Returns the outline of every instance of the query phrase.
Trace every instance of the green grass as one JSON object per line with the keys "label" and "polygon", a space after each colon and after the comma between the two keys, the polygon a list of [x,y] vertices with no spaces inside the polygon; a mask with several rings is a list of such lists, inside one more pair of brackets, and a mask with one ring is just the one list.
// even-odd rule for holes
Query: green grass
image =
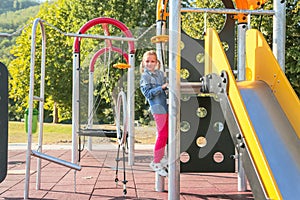
{"label": "green grass", "polygon": [[[54,144],[71,143],[72,139],[72,124],[62,124],[44,123],[43,130],[44,128],[43,135],[43,144]],[[9,121],[8,143],[27,143],[27,134],[25,130],[25,122],[21,122]],[[143,144],[154,144],[156,136],[156,131],[154,126],[143,126],[139,127],[135,127],[135,142]],[[37,132],[32,134],[32,143],[38,143],[38,137],[39,129]],[[101,125],[102,128],[107,128],[111,125]],[[38,126],[39,128],[39,123]],[[94,137],[93,140],[94,142]],[[102,138],[97,138],[100,139]]]}
{"label": "green grass", "polygon": [[[67,143],[71,143],[72,131],[72,125],[70,124],[60,124],[44,123],[43,130],[44,128],[43,135],[43,144],[50,144]],[[23,122],[16,122],[10,121],[9,123],[8,142],[11,143],[27,143],[27,134],[25,130],[25,123]],[[37,132],[33,134],[32,140],[33,144],[38,142],[38,129]]]}

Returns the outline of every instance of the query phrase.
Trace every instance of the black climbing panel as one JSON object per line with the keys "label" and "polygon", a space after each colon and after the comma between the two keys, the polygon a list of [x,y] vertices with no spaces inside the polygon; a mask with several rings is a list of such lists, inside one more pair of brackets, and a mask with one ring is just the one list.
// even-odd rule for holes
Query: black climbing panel
{"label": "black climbing panel", "polygon": [[8,141],[8,73],[7,69],[4,64],[0,63],[0,182],[2,182],[5,178],[7,174],[7,161]]}
{"label": "black climbing panel", "polygon": [[[181,156],[181,172],[235,172],[235,161],[229,157],[235,154],[233,143],[224,118],[222,112],[218,99],[212,97],[195,95],[181,94],[181,140],[180,144]],[[181,51],[181,69],[187,71],[185,72],[189,75],[181,80],[183,82],[199,82],[201,77],[204,75],[204,41],[190,37],[182,31],[182,35],[181,40],[183,44],[183,47]],[[227,15],[225,24],[219,34],[221,42],[224,42],[227,46],[225,53],[231,66],[234,66],[235,34],[235,22],[231,15]],[[233,8],[232,0],[223,0],[223,3],[226,8]]]}

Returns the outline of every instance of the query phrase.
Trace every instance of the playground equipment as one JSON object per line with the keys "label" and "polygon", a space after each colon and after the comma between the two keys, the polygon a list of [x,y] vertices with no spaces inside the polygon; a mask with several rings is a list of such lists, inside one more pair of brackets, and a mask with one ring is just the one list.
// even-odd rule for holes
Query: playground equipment
{"label": "playground equipment", "polygon": [[[41,160],[43,159],[74,169],[74,191],[76,191],[76,171],[81,170],[81,166],[78,163],[80,159],[80,154],[78,157],[77,144],[77,136],[105,136],[114,137],[118,139],[117,165],[115,182],[118,183],[118,162],[120,161],[119,154],[121,148],[123,151],[123,165],[124,169],[123,194],[127,194],[126,185],[127,182],[125,172],[125,147],[129,149],[128,156],[128,163],[133,166],[134,158],[134,94],[134,64],[135,54],[134,43],[135,39],[133,38],[131,33],[123,23],[111,18],[97,18],[88,22],[81,27],[78,34],[60,32],[66,36],[75,37],[74,46],[73,71],[72,130],[72,162],[70,162],[42,153],[43,124],[39,122],[39,141],[37,151],[32,150],[33,101],[36,100],[39,102],[39,121],[43,123],[44,102],[44,95],[46,40],[44,25],[45,21],[38,19],[34,21],[32,29],[31,55],[30,78],[29,104],[28,113],[28,141],[26,159],[26,173],[24,195],[24,199],[28,199],[29,195],[28,193],[29,189],[31,156],[38,157],[37,168],[36,190],[40,188]],[[122,54],[129,63],[119,63],[114,66],[117,68],[123,69],[128,69],[128,83],[127,91],[129,95],[129,100],[126,100],[126,96],[122,85],[117,101],[116,109],[117,113],[117,130],[113,131],[93,129],[92,115],[88,120],[88,128],[82,129],[80,121],[80,116],[79,112],[80,106],[80,71],[81,71],[79,59],[80,55],[80,42],[82,38],[104,39],[108,47],[101,49],[96,53],[91,61],[90,67],[89,102],[89,113],[92,113],[93,103],[93,75],[95,60],[102,54],[107,51],[114,51]],[[34,87],[35,47],[36,41],[36,30],[38,25],[40,25],[42,36],[42,44],[40,86],[40,95],[35,97],[33,93]],[[84,33],[90,28],[99,24],[103,26],[106,35],[90,35]],[[128,41],[128,46],[129,56],[121,49],[113,47],[110,40]],[[107,24],[110,24],[118,28],[124,33],[126,37],[115,37],[109,35]],[[121,112],[124,115],[121,117]],[[54,29],[59,30],[52,26]]]}
{"label": "playground equipment", "polygon": [[[34,100],[39,102],[39,122],[43,122],[44,112],[44,92],[45,72],[46,50],[46,36],[44,28],[44,24],[43,24],[41,19],[37,19],[33,22],[32,31],[31,52],[30,75],[29,103],[28,114],[28,139],[27,143],[26,164],[24,196],[24,199],[28,199],[29,195],[30,171],[31,160],[31,156],[38,157],[37,164],[36,189],[40,189],[41,175],[41,158],[76,170],[81,170],[81,166],[80,166],[75,163],[73,163],[42,153],[43,129],[43,123],[39,123],[38,147],[36,151],[32,150],[32,133],[33,111],[33,102]],[[34,80],[35,58],[36,36],[37,25],[40,25],[42,37],[42,46],[41,63],[40,86],[40,92],[39,96],[34,96]]]}
{"label": "playground equipment", "polygon": [[[88,123],[87,128],[82,129],[79,134],[82,136],[88,136],[106,137],[117,138],[117,130],[105,130],[93,129],[93,118],[95,110],[98,106],[100,102],[100,100],[98,101],[97,106],[93,106],[96,104],[97,98],[94,104],[94,70],[96,61],[98,57],[102,55],[107,56],[104,54],[109,53],[108,64],[105,62],[106,58],[104,60],[104,65],[107,65],[107,75],[105,83],[106,85],[109,78],[109,74],[110,60],[111,52],[115,52],[121,54],[126,61],[126,63],[120,63],[114,64],[114,67],[117,68],[124,69],[129,68],[128,59],[128,54],[122,49],[112,46],[111,40],[107,40],[109,41],[106,41],[106,46],[95,53],[90,62],[89,71],[89,78],[88,83],[89,81],[88,90]],[[92,142],[90,137],[88,139],[88,150],[92,150]],[[109,34],[108,28],[107,25],[101,24],[103,25],[105,34]]]}
{"label": "playground equipment", "polygon": [[[127,27],[122,23],[116,20],[109,18],[97,18],[92,20],[91,20],[81,27],[79,31],[80,35],[82,35],[88,30],[92,27],[99,24],[109,24],[114,26],[121,30],[124,33],[125,37],[118,38],[119,40],[124,41],[129,41],[128,44],[129,58],[128,64],[133,67],[128,69],[128,87],[127,89],[129,97],[127,105],[128,109],[128,131],[130,134],[128,139],[129,147],[129,155],[128,162],[133,164],[134,134],[134,100],[133,96],[134,90],[134,60],[135,60],[134,40],[131,33]],[[78,111],[80,107],[79,102],[80,102],[79,97],[79,86],[80,88],[79,81],[80,65],[79,61],[80,45],[80,38],[76,37],[74,44],[73,74],[73,100],[72,125],[73,129],[72,138],[73,151],[72,156],[72,160],[74,163],[77,159],[76,150],[77,146],[76,141],[77,133],[81,133],[79,121],[80,122]],[[109,34],[107,26],[103,26],[107,35],[106,37],[109,37]],[[111,47],[111,45],[108,41],[109,46],[107,47]],[[131,40],[128,39],[131,38]]]}
{"label": "playground equipment", "polygon": [[[106,40],[107,47],[99,50],[94,56],[91,62],[90,68],[89,93],[89,114],[90,116],[93,96],[93,77],[92,73],[94,68],[95,59],[107,50],[111,49],[121,54],[129,63],[119,63],[114,65],[114,67],[122,69],[128,69],[128,86],[127,90],[129,95],[129,101],[126,100],[126,96],[123,89],[123,85],[121,84],[121,89],[118,96],[116,108],[117,115],[116,116],[116,133],[114,137],[118,138],[118,148],[116,162],[117,165],[115,183],[119,181],[118,177],[119,165],[119,152],[121,147],[123,154],[123,160],[124,180],[122,181],[123,185],[123,193],[127,195],[126,185],[127,181],[125,171],[125,147],[127,144],[127,131],[128,133],[128,144],[129,149],[128,156],[128,163],[133,166],[134,160],[134,94],[134,66],[135,56],[134,41],[128,41],[128,48],[129,56],[123,52],[123,48],[121,49],[112,46],[112,41]],[[81,128],[80,121],[80,117],[78,112],[80,108],[80,92],[79,88],[80,78],[80,65],[79,61],[80,49],[80,38],[76,37],[74,44],[73,76],[73,114],[72,118],[73,134],[72,144],[73,146],[72,159],[75,163],[77,159],[76,150],[75,152],[77,146],[76,141],[77,134],[82,135],[82,134],[90,136],[87,131]],[[125,38],[132,38],[132,35],[130,31],[123,23],[111,18],[97,18],[88,22],[80,28],[79,33],[83,34],[92,27],[101,24],[106,35],[110,35],[108,25],[112,25],[120,29],[125,36]],[[93,129],[92,122],[92,114],[89,119],[89,132],[93,131],[94,132],[93,136],[96,136],[100,130]],[[121,105],[123,108],[123,123],[121,123]],[[123,39],[121,39],[121,40],[123,44]]]}
{"label": "playground equipment", "polygon": [[[233,144],[219,104],[215,97],[199,95],[202,84],[199,80],[204,74],[204,41],[192,38],[185,33],[184,30],[172,30],[171,18],[169,17],[169,53],[169,66],[177,65],[176,69],[166,69],[169,74],[170,87],[169,98],[169,112],[170,117],[169,121],[175,123],[170,125],[170,133],[169,138],[176,137],[172,141],[177,140],[180,136],[180,144],[172,143],[174,149],[170,152],[169,159],[172,162],[178,162],[174,167],[181,172],[234,172],[235,168],[235,161],[229,157],[235,154]],[[235,20],[231,17],[227,17],[220,35],[230,48],[226,53],[229,58],[232,65],[234,64],[234,32]],[[167,18],[171,13],[172,8],[169,8],[170,13],[166,13],[168,1],[158,1],[157,12],[157,36],[153,38],[164,37],[166,26]],[[156,191],[162,191],[164,182],[161,177],[156,180]],[[223,1],[226,8],[234,8],[232,1]],[[159,53],[161,52],[163,40],[156,45]],[[176,133],[178,122],[180,125],[180,134]],[[176,87],[172,89],[171,80],[175,81]],[[186,77],[179,76],[182,71],[187,73]],[[180,152],[179,163],[175,152]],[[181,12],[191,12],[183,7]],[[174,22],[175,26],[179,23],[177,18]],[[180,62],[174,59],[180,57]],[[179,106],[173,104],[175,100]],[[169,175],[169,184],[172,181]],[[175,49],[180,48],[179,53]],[[178,47],[179,41],[182,46]],[[178,178],[174,177],[176,183]],[[210,9],[203,9],[209,12]],[[176,118],[180,115],[180,120]],[[170,167],[169,172],[173,171]],[[171,76],[172,72],[176,74]],[[177,168],[179,164],[181,168]],[[179,78],[179,83],[176,82]]]}
{"label": "playground equipment", "polygon": [[[284,67],[284,42],[285,32],[284,28],[277,28],[280,23],[285,24],[284,13],[285,3],[281,1],[274,1],[274,11],[254,10],[243,6],[256,1],[236,1],[237,8],[241,5],[242,10],[230,9],[221,9],[181,8],[180,1],[169,1],[169,37],[173,39],[169,40],[169,75],[170,85],[169,136],[169,199],[179,199],[180,180],[179,175],[180,171],[179,164],[181,138],[179,132],[180,115],[178,98],[181,96],[179,70],[185,62],[180,62],[182,57],[180,56],[183,51],[178,45],[181,40],[180,17],[180,12],[196,12],[232,14],[236,15],[243,14],[241,20],[249,19],[251,14],[259,14],[274,15],[274,21],[273,42],[273,46],[281,46],[281,52],[277,48],[273,48],[273,54],[262,38],[261,34],[254,34],[252,30],[246,32],[247,26],[245,21],[238,24],[243,30],[238,30],[238,51],[242,51],[238,55],[239,68],[237,72],[239,89],[234,91],[236,80],[232,74],[233,66],[224,51],[219,38],[216,33],[209,29],[205,30],[205,76],[198,85],[203,89],[197,92],[206,91],[216,96],[220,104],[233,141],[236,145],[240,165],[238,169],[245,169],[248,178],[255,198],[262,199],[288,199],[298,196],[300,191],[296,183],[299,182],[299,161],[294,150],[299,148],[299,124],[294,121],[299,118],[297,111],[300,107],[299,100],[286,79],[282,71]],[[291,104],[287,106],[282,103],[285,94],[293,99]],[[292,186],[286,182],[287,180],[282,174],[286,173],[286,169],[292,169],[288,176],[292,182]],[[257,104],[261,108],[260,113],[252,106]],[[272,150],[271,144],[277,144],[276,153]],[[283,156],[287,155],[283,165],[279,165]],[[264,118],[257,117],[258,113],[264,114]],[[259,80],[268,84],[255,83]],[[278,120],[283,124],[278,126]],[[222,1],[228,5],[229,1]],[[242,99],[238,96],[242,93]],[[241,108],[239,105],[247,105]],[[286,131],[281,127],[287,127]],[[229,106],[232,110],[232,116]],[[212,74],[214,71],[217,75]],[[278,61],[274,58],[274,54]]]}
{"label": "playground equipment", "polygon": [[7,163],[8,143],[8,72],[6,66],[2,63],[0,61],[0,111],[1,109],[0,116],[0,139],[1,137],[0,144],[0,183],[4,180],[7,174]]}
{"label": "playground equipment", "polygon": [[[208,29],[205,42],[213,44],[208,45],[207,52],[212,60],[206,63],[212,74],[208,74],[203,79],[206,84],[207,92],[211,92],[216,94],[220,97],[220,101],[226,120],[230,126],[230,131],[237,147],[238,151],[242,156],[244,167],[254,195],[258,199],[291,199],[299,195],[300,188],[297,183],[300,179],[300,162],[297,151],[300,147],[299,136],[300,127],[296,120],[300,117],[299,112],[300,104],[299,100],[284,74],[275,59],[270,48],[259,31],[252,29],[248,29],[246,37],[246,46],[248,66],[248,72],[246,81],[236,83],[230,67],[223,52],[218,36],[214,30]],[[289,100],[289,106],[283,101],[287,96]],[[262,68],[267,62],[267,70]]]}
{"label": "playground equipment", "polygon": [[[97,109],[98,106],[100,102],[100,99],[97,105],[97,106],[93,106],[97,103],[96,102],[94,103],[94,69],[96,61],[98,57],[109,52],[109,54],[112,52],[116,52],[124,56],[126,60],[127,63],[128,61],[128,54],[126,53],[123,54],[123,50],[119,48],[112,46],[111,41],[107,41],[106,43],[108,44],[106,47],[101,49],[95,53],[90,62],[89,74],[88,97],[88,121],[87,128],[81,130],[80,135],[83,136],[88,136],[107,137],[116,138],[117,136],[117,130],[101,130],[97,129],[97,130],[93,129],[93,117],[95,109]],[[88,140],[88,150],[92,150],[92,144],[91,137],[89,137]],[[107,64],[107,67],[108,71],[106,81],[109,79],[109,64]],[[108,59],[108,63],[110,63],[110,59]],[[107,26],[102,25],[106,28],[107,30]],[[104,32],[108,33],[108,30]]]}
{"label": "playground equipment", "polygon": [[[249,99],[255,100],[255,103],[262,104],[263,110],[271,114],[263,119],[268,125],[264,131],[272,134],[267,138],[274,137],[272,141],[282,149],[284,154],[276,151],[281,157],[287,155],[283,168],[293,168],[287,177],[296,185],[299,180],[299,161],[294,150],[298,149],[299,129],[297,122],[299,115],[293,110],[299,110],[299,100],[286,80],[284,75],[279,69],[277,62],[267,49],[264,41],[259,33],[255,33],[251,30],[246,33],[247,27],[245,17],[249,19],[252,14],[259,14],[274,15],[274,35],[273,52],[283,71],[284,65],[284,31],[283,27],[284,22],[283,18],[285,3],[274,0],[274,11],[256,10],[246,10],[251,8],[240,1],[235,1],[238,9],[234,9],[232,2],[228,0],[223,0],[226,9],[181,8],[180,1],[169,1],[169,13],[165,13],[167,1],[159,1],[158,10],[162,11],[158,16],[157,36],[153,37],[152,42],[156,43],[157,47],[159,60],[164,64],[166,56],[163,52],[165,43],[169,41],[169,69],[163,69],[169,76],[169,137],[169,199],[179,199],[180,177],[180,167],[189,171],[190,167],[183,167],[191,164],[194,160],[184,163],[180,162],[180,153],[188,148],[185,144],[197,144],[196,149],[209,149],[208,153],[214,152],[214,143],[205,143],[205,138],[199,137],[204,135],[193,135],[195,140],[185,141],[180,132],[186,123],[180,123],[180,106],[187,106],[181,98],[181,94],[198,94],[202,92],[209,93],[209,97],[200,97],[215,103],[212,107],[212,114],[219,113],[224,115],[215,115],[217,122],[224,118],[227,124],[217,124],[217,130],[227,131],[227,125],[229,130],[224,141],[228,141],[230,148],[227,155],[228,147],[224,145],[224,159],[216,166],[218,167],[227,160],[231,163],[235,162],[228,159],[228,155],[233,155],[234,147],[227,138],[232,139],[238,153],[239,160],[243,160],[240,165],[239,169],[245,169],[255,197],[281,199],[299,195],[297,186],[288,189],[289,184],[278,164],[281,160],[274,159],[273,150],[268,148],[269,141],[262,137],[258,129],[262,128],[261,123],[256,122],[255,112],[251,113],[253,102],[247,103]],[[185,43],[189,45],[189,39],[182,37],[180,26],[180,12],[222,13],[229,15],[237,15],[239,20],[238,29],[238,62],[237,75],[240,82],[236,84],[232,73],[233,67],[233,53],[234,46],[232,42],[234,34],[233,30],[228,36],[216,36],[215,31],[206,28],[205,52],[200,46],[194,47],[187,45],[182,50],[178,43],[186,39]],[[131,43],[137,40],[130,35],[126,37],[117,37],[106,35],[90,35],[84,33],[95,24],[108,22],[96,18],[83,27],[77,34],[69,33],[62,33],[66,36],[76,37],[74,44],[73,75],[73,129],[72,136],[73,146],[72,163],[63,161],[40,152],[41,144],[36,152],[31,150],[31,125],[33,107],[29,106],[29,128],[27,157],[29,164],[31,155],[51,161],[80,171],[80,166],[76,164],[78,159],[77,150],[77,135],[84,132],[80,125],[79,108],[79,77],[80,73],[79,48],[81,38],[127,41]],[[128,92],[130,98],[126,101],[126,96],[120,93],[118,100],[117,111],[124,110],[127,104],[128,115],[123,117],[123,126],[128,120],[128,130],[117,125],[119,142],[118,151],[124,146],[128,131],[129,137],[129,163],[133,164],[133,145],[134,132],[133,125],[134,113],[133,84],[134,76],[132,66],[128,71]],[[201,66],[200,74],[198,69],[186,67],[193,62],[184,60],[185,54],[191,56],[193,52],[205,54],[205,63],[195,63]],[[181,82],[180,67],[191,71],[191,75],[186,82]],[[43,95],[41,91],[40,97],[35,97],[31,92],[29,96],[30,103],[34,100],[40,101],[40,109],[43,102]],[[221,42],[228,37],[232,39],[226,41],[230,48],[224,53]],[[130,48],[129,53],[129,64],[134,61],[134,48]],[[28,199],[28,188],[29,178],[26,178],[24,197]],[[169,15],[169,37],[165,36],[167,15]],[[285,95],[294,100],[288,106],[283,103]],[[258,61],[263,59],[271,67],[262,69],[258,67],[264,65]],[[282,127],[288,127],[284,130],[274,124],[274,120],[282,121]],[[34,28],[40,23],[43,35],[43,21],[38,19],[34,24]],[[234,27],[234,19],[227,17],[228,22]],[[264,107],[264,101],[270,102],[271,107]],[[43,46],[42,59],[42,66],[45,62]],[[256,51],[262,52],[263,58],[257,56]],[[214,137],[216,143],[223,139]],[[126,180],[124,175],[124,192],[126,188]],[[198,166],[193,166],[192,170],[199,170]],[[26,168],[26,177],[29,177],[29,170]],[[115,20],[107,20],[115,25]],[[270,112],[277,109],[282,110],[278,112]],[[32,59],[35,53],[32,47]],[[206,113],[200,108],[200,114]],[[32,37],[35,44],[35,33]],[[30,63],[34,66],[34,58]],[[283,142],[275,138],[283,138]],[[252,96],[251,92],[259,96]],[[121,117],[118,113],[118,122]],[[199,124],[194,122],[189,125]],[[260,95],[266,92],[266,96]],[[214,102],[214,96],[218,102]],[[193,98],[194,102],[199,99]],[[283,135],[286,131],[289,134]],[[43,77],[43,67],[41,76]],[[205,76],[201,81],[201,76]],[[200,151],[198,157],[202,155]],[[190,158],[195,155],[190,154]],[[247,57],[244,56],[247,51]]]}

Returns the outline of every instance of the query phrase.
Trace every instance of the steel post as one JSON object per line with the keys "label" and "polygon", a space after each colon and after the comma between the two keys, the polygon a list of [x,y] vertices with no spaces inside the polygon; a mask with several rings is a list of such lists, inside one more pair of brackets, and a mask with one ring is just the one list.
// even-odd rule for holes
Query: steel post
{"label": "steel post", "polygon": [[[164,191],[164,182],[165,178],[159,175],[157,171],[155,174],[155,191],[160,192]],[[161,65],[160,70],[164,72],[166,75],[163,63],[163,44],[159,42],[157,43],[156,44],[156,51],[158,59],[159,60]],[[165,33],[165,29],[163,29],[163,26],[165,26],[165,24],[162,20],[158,20],[156,23],[156,35],[162,35]]]}
{"label": "steel post", "polygon": [[246,58],[245,40],[247,28],[247,24],[243,23],[239,24],[238,23],[238,27],[237,48],[237,61],[238,77],[237,77],[239,81],[241,81],[245,80],[246,63],[245,56]]}
{"label": "steel post", "polygon": [[78,156],[77,147],[77,134],[79,131],[80,122],[79,121],[79,82],[80,84],[79,75],[79,60],[80,54],[78,53],[74,53],[73,58],[73,77],[72,104],[72,163],[77,163],[78,161],[77,154]]}
{"label": "steel post", "polygon": [[181,38],[180,16],[181,0],[174,0],[169,2],[170,6],[169,19],[170,20],[169,35],[170,39],[169,44],[169,138],[168,142],[169,168],[169,172],[168,176],[169,180],[168,187],[168,200],[180,200],[180,44]]}
{"label": "steel post", "polygon": [[[39,106],[39,127],[38,146],[38,151],[41,152],[42,152],[43,137],[43,132],[44,112],[44,103],[45,83],[45,73],[46,53],[46,35],[44,25],[41,19],[39,22],[41,28],[42,38],[42,49],[41,68],[40,87]],[[40,189],[41,181],[41,160],[39,157],[37,160],[37,168],[36,185],[36,189],[39,190]]]}
{"label": "steel post", "polygon": [[[42,23],[41,19],[38,18],[34,20],[32,28],[31,43],[31,50],[30,73],[30,77],[29,94],[29,98],[28,102],[29,106],[28,118],[27,143],[26,162],[25,177],[24,196],[24,200],[29,198],[29,194],[30,172],[31,158],[32,138],[32,126],[33,112],[34,90],[34,71],[35,63],[36,41],[36,33],[37,27],[40,23],[42,34],[42,53],[41,74],[41,78],[44,78],[45,69],[45,43],[46,43],[44,27]],[[38,190],[40,179],[40,172],[41,166],[40,168],[41,163],[38,159],[37,166],[37,181],[36,185]],[[42,149],[41,144],[42,138],[42,134],[40,131],[39,136],[39,143],[40,149]],[[44,88],[41,88],[41,92],[42,96],[44,94],[43,89]],[[36,98],[43,102],[43,99],[40,97]],[[45,85],[44,84],[42,79],[41,82],[41,86]],[[40,120],[43,120],[43,117],[40,117]],[[40,110],[44,108],[40,106]],[[42,130],[41,126],[40,129]]]}
{"label": "steel post", "polygon": [[274,15],[275,12],[272,10],[245,10],[233,9],[229,9],[219,8],[221,9],[215,8],[183,8],[182,7],[181,12],[190,12],[207,13],[224,14],[245,14],[262,15]]}
{"label": "steel post", "polygon": [[[238,81],[244,81],[246,78],[246,49],[245,44],[246,34],[247,28],[248,30],[247,24],[243,23],[239,23],[237,29],[238,33],[237,40],[237,55],[238,53],[237,60],[237,67],[238,71],[237,78]],[[243,166],[243,165],[240,153],[237,158],[238,160],[238,191],[246,191],[247,187],[245,172]],[[248,22],[249,24],[251,23],[249,22]]]}
{"label": "steel post", "polygon": [[135,113],[134,115],[135,106],[134,108],[135,102],[134,94],[135,90],[134,86],[135,76],[134,72],[135,66],[135,55],[134,53],[130,53],[129,56],[129,65],[131,66],[128,70],[128,76],[127,97],[127,103],[128,113],[127,117],[128,127],[128,131],[129,135],[128,140],[129,147],[128,158],[128,164],[130,165],[134,165],[134,141],[135,136],[134,125]]}
{"label": "steel post", "polygon": [[285,12],[286,5],[286,1],[278,0],[274,0],[273,5],[275,11],[275,15],[273,17],[273,53],[277,60],[282,70],[285,71],[285,48],[286,28],[286,10]]}

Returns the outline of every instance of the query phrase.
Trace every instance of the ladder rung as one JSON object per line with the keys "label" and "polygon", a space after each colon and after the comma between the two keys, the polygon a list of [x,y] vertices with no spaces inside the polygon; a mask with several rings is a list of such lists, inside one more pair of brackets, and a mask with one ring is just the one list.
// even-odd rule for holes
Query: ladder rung
{"label": "ladder rung", "polygon": [[32,150],[31,153],[33,156],[47,160],[55,163],[58,164],[80,171],[81,170],[81,166],[78,165],[61,159],[45,154],[37,151]]}
{"label": "ladder rung", "polygon": [[43,102],[44,100],[45,99],[37,96],[33,96],[34,101],[35,100],[39,100],[37,101]]}

